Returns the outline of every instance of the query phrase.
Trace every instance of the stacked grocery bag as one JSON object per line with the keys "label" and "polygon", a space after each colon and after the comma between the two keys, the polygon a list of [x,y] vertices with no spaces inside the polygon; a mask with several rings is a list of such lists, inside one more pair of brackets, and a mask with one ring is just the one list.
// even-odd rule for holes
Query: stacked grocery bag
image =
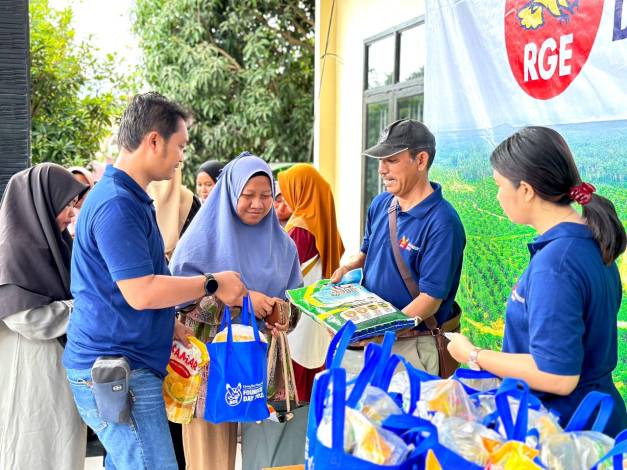
{"label": "stacked grocery bag", "polygon": [[[425,469],[429,470],[498,469],[562,469],[566,470],[623,469],[623,453],[627,451],[627,431],[623,431],[615,440],[602,433],[612,412],[613,400],[607,395],[593,391],[584,399],[565,428],[560,427],[557,419],[530,391],[526,383],[512,379],[500,379],[484,371],[458,370],[454,377],[444,380],[416,369],[399,356],[391,354],[394,332],[386,333],[382,344],[368,344],[365,353],[364,367],[357,377],[348,377],[340,363],[355,331],[355,325],[348,321],[333,339],[327,357],[327,369],[316,377],[311,401],[307,436],[305,468],[310,469]],[[591,430],[584,427],[594,419]]]}

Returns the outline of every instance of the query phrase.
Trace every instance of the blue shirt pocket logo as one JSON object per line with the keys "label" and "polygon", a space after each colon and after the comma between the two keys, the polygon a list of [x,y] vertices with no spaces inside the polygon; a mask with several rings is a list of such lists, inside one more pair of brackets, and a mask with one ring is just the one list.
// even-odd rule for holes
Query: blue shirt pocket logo
{"label": "blue shirt pocket logo", "polygon": [[409,251],[414,251],[419,252],[420,248],[410,242],[408,237],[406,236],[402,236],[399,242],[399,247],[402,249]]}

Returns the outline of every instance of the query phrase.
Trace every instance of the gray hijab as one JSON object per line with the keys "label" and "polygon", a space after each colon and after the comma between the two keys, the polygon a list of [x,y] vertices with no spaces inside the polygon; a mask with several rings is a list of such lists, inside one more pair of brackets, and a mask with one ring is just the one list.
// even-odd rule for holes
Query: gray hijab
{"label": "gray hijab", "polygon": [[86,186],[75,180],[71,173],[57,164],[43,163],[13,175],[8,184],[0,204],[0,319],[15,313],[49,304],[53,301],[70,299],[70,268],[72,240],[67,230],[61,231],[56,222],[56,217],[76,196],[80,196],[87,190]]}

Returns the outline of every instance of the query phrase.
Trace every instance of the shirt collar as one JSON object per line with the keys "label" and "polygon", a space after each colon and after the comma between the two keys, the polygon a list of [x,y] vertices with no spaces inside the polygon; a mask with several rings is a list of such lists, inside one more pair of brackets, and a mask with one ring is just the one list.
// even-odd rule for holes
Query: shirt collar
{"label": "shirt collar", "polygon": [[563,222],[548,230],[543,234],[535,238],[534,241],[528,244],[528,248],[531,255],[532,256],[552,241],[563,237],[589,239],[594,237],[588,226],[584,224],[569,222]]}
{"label": "shirt collar", "polygon": [[406,213],[417,219],[421,219],[425,217],[431,209],[437,205],[443,198],[441,185],[437,183],[431,182],[429,183],[433,189],[433,193],[432,193],[419,203],[408,211]]}
{"label": "shirt collar", "polygon": [[152,204],[153,201],[147,193],[143,190],[139,184],[124,171],[114,167],[113,165],[108,165],[105,170],[104,175],[106,177],[111,177],[135,195],[136,195],[139,200],[147,204]]}

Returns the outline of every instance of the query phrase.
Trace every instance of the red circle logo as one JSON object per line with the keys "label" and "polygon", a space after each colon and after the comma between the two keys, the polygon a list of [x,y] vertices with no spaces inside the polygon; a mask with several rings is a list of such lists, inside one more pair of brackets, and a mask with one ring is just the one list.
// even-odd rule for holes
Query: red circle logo
{"label": "red circle logo", "polygon": [[523,90],[532,97],[544,100],[558,96],[570,85],[580,72],[588,58],[598,30],[603,9],[603,0],[507,0],[505,8],[505,40],[509,64],[516,80]]}

